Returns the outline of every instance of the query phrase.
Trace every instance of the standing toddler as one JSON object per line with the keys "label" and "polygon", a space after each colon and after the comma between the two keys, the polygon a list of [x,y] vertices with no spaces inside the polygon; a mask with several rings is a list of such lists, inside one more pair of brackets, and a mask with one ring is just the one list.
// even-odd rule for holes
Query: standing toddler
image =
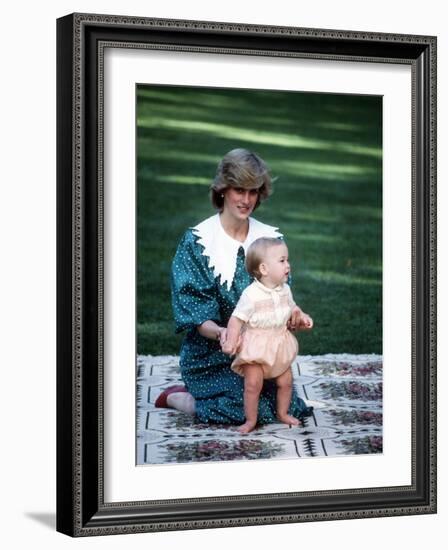
{"label": "standing toddler", "polygon": [[[294,309],[298,309],[293,299],[291,291],[287,282],[290,271],[287,247],[282,240],[275,238],[259,238],[249,246],[246,257],[246,269],[256,280],[244,290],[228,323],[226,337],[222,347],[224,353],[236,356],[231,366],[232,370],[244,377],[244,406],[246,422],[238,428],[241,433],[248,433],[256,426],[259,396],[265,379],[274,378],[277,385],[277,418],[282,422],[292,425],[299,425],[299,420],[288,414],[293,384],[291,365],[298,352],[298,344],[296,339],[288,329],[287,324]],[[301,313],[300,326],[311,329],[314,321],[307,314]]]}

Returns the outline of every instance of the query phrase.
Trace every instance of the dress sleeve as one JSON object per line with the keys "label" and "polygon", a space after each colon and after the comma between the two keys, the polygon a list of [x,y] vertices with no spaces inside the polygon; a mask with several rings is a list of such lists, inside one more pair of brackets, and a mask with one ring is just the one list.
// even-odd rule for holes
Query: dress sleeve
{"label": "dress sleeve", "polygon": [[202,255],[202,247],[196,243],[196,238],[190,229],[185,234],[178,246],[172,265],[171,278],[172,304],[176,333],[198,326],[208,320],[213,320],[219,324],[221,320],[220,310],[217,297],[214,276],[208,265],[206,257]]}
{"label": "dress sleeve", "polygon": [[232,316],[234,316],[246,323],[247,323],[254,311],[254,305],[246,289],[245,289],[242,294],[233,312],[232,311]]}

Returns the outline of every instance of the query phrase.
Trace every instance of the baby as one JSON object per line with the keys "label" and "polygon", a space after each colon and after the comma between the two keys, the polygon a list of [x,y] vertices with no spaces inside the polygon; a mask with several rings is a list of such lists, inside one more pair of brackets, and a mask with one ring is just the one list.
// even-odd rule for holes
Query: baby
{"label": "baby", "polygon": [[[256,427],[259,396],[262,388],[264,379],[275,378],[277,386],[277,416],[280,421],[292,425],[300,425],[300,420],[288,414],[292,391],[292,377],[291,364],[298,354],[298,342],[288,329],[287,325],[292,313],[300,310],[294,302],[290,288],[287,282],[290,271],[287,247],[282,240],[275,238],[259,238],[249,246],[246,257],[246,269],[256,280],[244,290],[228,323],[226,339],[222,347],[224,353],[236,356],[231,366],[232,370],[244,377],[244,406],[246,422],[237,429],[242,433],[248,433]],[[307,314],[301,313],[300,326],[311,329],[314,321]]]}

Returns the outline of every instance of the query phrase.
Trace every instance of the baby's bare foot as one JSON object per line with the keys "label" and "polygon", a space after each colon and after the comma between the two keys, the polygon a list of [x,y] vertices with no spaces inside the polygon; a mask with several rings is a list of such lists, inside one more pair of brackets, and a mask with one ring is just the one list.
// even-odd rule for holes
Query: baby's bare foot
{"label": "baby's bare foot", "polygon": [[288,414],[280,415],[281,414],[277,415],[278,419],[282,422],[290,425],[297,426],[301,425],[301,421],[296,418]]}
{"label": "baby's bare foot", "polygon": [[238,428],[238,432],[244,434],[244,433],[248,433],[254,429],[256,425],[256,422],[252,422],[246,421],[245,423]]}

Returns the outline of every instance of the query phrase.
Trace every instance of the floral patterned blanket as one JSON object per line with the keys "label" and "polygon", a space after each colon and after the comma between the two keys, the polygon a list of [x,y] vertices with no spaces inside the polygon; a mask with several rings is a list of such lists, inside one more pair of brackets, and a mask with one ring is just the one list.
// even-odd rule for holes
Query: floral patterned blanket
{"label": "floral patterned blanket", "polygon": [[252,433],[240,435],[234,426],[198,423],[193,417],[171,409],[157,409],[153,404],[160,392],[166,387],[180,382],[177,356],[139,356],[137,360],[137,465],[208,461],[311,457],[378,453],[382,453],[382,355],[339,355],[299,356],[292,367],[295,387],[300,397],[315,408],[313,415],[305,419],[301,427],[292,427],[279,423],[257,427]]}

